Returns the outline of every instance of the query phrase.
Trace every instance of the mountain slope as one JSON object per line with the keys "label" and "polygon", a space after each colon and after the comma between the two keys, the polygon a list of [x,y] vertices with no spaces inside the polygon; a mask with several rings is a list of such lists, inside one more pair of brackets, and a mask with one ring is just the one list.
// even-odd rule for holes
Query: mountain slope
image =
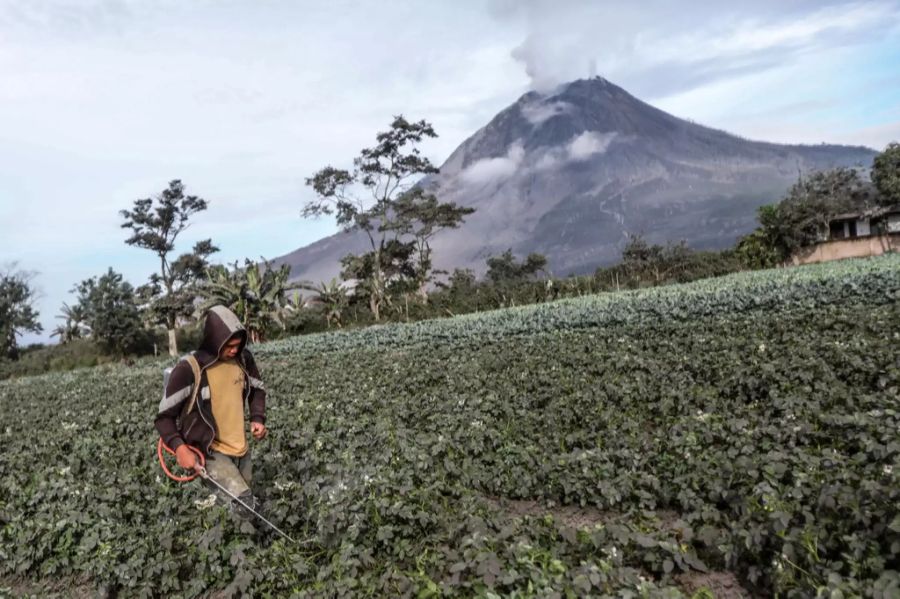
{"label": "mountain slope", "polygon": [[[537,251],[547,256],[553,273],[587,272],[617,260],[628,233],[641,233],[654,242],[685,240],[694,248],[724,248],[755,227],[755,208],[777,200],[803,172],[840,166],[869,166],[876,152],[864,147],[782,145],[748,140],[672,116],[641,101],[602,78],[574,81],[549,94],[526,93],[458,147],[441,167],[439,174],[422,181],[442,199],[478,209],[460,229],[444,232],[434,240],[434,255],[437,268],[468,267],[482,273],[485,258],[511,248],[518,256]],[[339,257],[366,247],[360,235],[339,234],[312,244],[278,259],[291,265],[296,278],[319,280],[336,275]]]}

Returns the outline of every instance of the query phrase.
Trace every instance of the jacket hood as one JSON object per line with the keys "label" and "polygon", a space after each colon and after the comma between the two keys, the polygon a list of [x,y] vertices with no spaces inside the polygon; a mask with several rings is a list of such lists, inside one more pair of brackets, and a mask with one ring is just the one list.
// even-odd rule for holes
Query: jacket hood
{"label": "jacket hood", "polygon": [[204,336],[199,348],[217,357],[223,345],[232,337],[239,333],[241,340],[241,344],[238,351],[238,356],[242,353],[247,342],[247,334],[239,319],[231,310],[221,305],[216,305],[208,310],[204,326]]}

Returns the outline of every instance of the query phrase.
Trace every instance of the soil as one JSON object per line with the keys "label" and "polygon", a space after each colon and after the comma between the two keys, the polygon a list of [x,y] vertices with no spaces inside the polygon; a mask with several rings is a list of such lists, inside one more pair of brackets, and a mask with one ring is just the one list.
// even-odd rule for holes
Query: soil
{"label": "soil", "polygon": [[[596,524],[608,524],[623,520],[623,516],[617,512],[605,511],[589,506],[548,506],[544,502],[533,500],[516,500],[500,497],[485,497],[486,502],[493,508],[514,518],[527,516],[539,518],[549,514],[553,516],[554,520],[565,526],[581,529],[590,529]],[[675,576],[675,582],[686,595],[690,596],[702,589],[708,590],[715,599],[752,599],[754,595],[742,587],[736,576],[729,572],[687,572]],[[679,516],[676,512],[668,510],[655,511],[660,530],[678,531]]]}
{"label": "soil", "polygon": [[7,597],[21,599],[27,598],[46,599],[97,599],[107,597],[107,593],[82,580],[61,579],[36,581],[20,578],[0,578],[0,598],[6,599]]}
{"label": "soil", "polygon": [[[624,518],[620,513],[611,511],[604,511],[592,506],[557,505],[549,506],[544,502],[533,500],[517,500],[500,497],[486,497],[485,499],[491,507],[512,517],[521,517],[525,516],[542,517],[549,514],[558,522],[569,527],[582,529],[591,528],[596,524],[606,524],[619,522]],[[667,510],[660,510],[655,513],[661,530],[674,530],[679,519],[677,512]]]}
{"label": "soil", "polygon": [[690,572],[681,574],[675,577],[676,582],[687,595],[691,595],[704,588],[710,591],[716,599],[750,599],[754,596],[741,586],[734,574],[727,572],[712,572],[708,573]]}

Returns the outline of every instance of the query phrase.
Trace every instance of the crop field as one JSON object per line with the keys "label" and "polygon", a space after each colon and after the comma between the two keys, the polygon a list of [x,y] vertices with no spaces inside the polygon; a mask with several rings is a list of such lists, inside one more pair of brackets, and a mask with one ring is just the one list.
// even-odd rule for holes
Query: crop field
{"label": "crop field", "polygon": [[256,347],[255,354],[270,394],[268,439],[254,444],[254,485],[266,515],[302,543],[293,545],[259,528],[255,533],[219,507],[207,507],[200,483],[178,484],[166,479],[156,462],[154,421],[164,360],[0,382],[0,593],[26,589],[104,588],[121,597],[386,597],[756,597],[900,597],[900,254],[871,259],[742,274],[685,285],[595,296],[435,321],[295,338]]}

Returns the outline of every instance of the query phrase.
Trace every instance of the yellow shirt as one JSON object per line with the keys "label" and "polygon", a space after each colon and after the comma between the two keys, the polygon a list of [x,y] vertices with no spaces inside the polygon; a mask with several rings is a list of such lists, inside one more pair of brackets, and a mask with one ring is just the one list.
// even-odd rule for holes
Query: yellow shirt
{"label": "yellow shirt", "polygon": [[206,371],[210,392],[212,412],[218,429],[217,436],[211,445],[211,449],[227,455],[239,457],[247,453],[248,447],[245,429],[243,397],[244,373],[234,360],[220,360]]}

